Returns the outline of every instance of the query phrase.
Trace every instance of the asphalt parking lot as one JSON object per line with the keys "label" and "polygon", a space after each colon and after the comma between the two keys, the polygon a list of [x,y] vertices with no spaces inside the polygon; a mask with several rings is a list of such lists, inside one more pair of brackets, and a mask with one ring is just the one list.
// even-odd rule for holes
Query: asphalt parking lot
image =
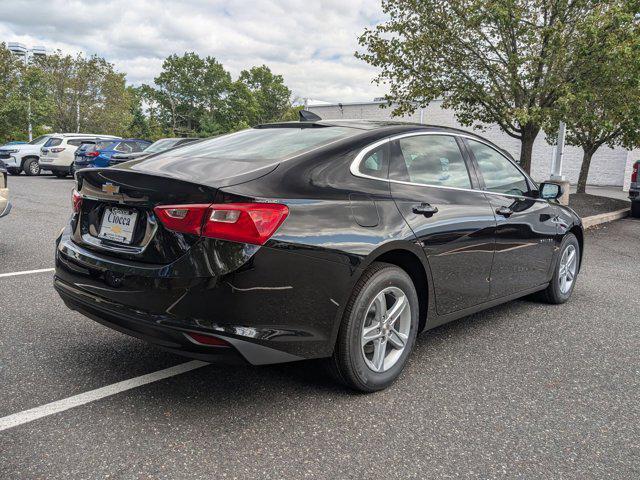
{"label": "asphalt parking lot", "polygon": [[[370,395],[353,394],[334,384],[315,362],[261,368],[205,366],[0,431],[0,479],[37,478],[636,478],[640,478],[640,220],[625,219],[587,233],[586,256],[573,298],[563,306],[551,306],[521,299],[422,334],[401,380],[386,391]],[[51,271],[6,277],[1,274],[53,267],[53,241],[69,215],[72,181],[45,176],[34,178],[22,176],[8,178],[14,209],[0,224],[0,418],[189,361],[108,329],[68,310],[51,287]]]}

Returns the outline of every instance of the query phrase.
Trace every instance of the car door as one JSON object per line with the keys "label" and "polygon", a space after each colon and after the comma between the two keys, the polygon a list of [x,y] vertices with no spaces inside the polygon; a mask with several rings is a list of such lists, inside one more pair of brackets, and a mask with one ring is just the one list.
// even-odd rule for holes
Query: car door
{"label": "car door", "polygon": [[443,133],[436,134],[424,132],[401,137],[391,142],[392,156],[389,176],[392,195],[401,213],[415,234],[426,254],[432,275],[437,312],[441,315],[477,305],[487,300],[490,293],[489,278],[492,264],[495,220],[492,209],[483,192],[477,189],[478,185],[474,170],[469,169],[469,162],[463,155],[460,140],[454,135]]}
{"label": "car door", "polygon": [[495,253],[491,277],[491,298],[497,298],[519,292],[548,282],[552,271],[552,262],[556,243],[557,225],[557,208],[546,200],[539,199],[535,186],[517,166],[502,153],[489,145],[472,139],[464,139],[477,169],[479,180],[489,199],[496,218],[495,245]]}

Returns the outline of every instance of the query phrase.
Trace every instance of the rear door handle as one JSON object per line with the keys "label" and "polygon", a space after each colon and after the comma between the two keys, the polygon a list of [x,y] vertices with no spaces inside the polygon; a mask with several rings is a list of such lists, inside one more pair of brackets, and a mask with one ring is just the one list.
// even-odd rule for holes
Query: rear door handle
{"label": "rear door handle", "polygon": [[513,214],[513,210],[511,208],[504,206],[502,206],[498,208],[497,207],[496,212],[497,214],[507,218],[511,216]]}
{"label": "rear door handle", "polygon": [[438,212],[438,208],[427,203],[422,203],[418,205],[414,205],[412,209],[413,213],[418,214],[424,215],[426,217],[430,217],[434,215],[434,214]]}

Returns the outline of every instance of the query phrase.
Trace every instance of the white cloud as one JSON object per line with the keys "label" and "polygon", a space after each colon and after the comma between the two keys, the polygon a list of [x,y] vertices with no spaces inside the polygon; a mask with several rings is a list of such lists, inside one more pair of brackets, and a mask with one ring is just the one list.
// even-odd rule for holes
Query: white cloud
{"label": "white cloud", "polygon": [[357,38],[364,28],[383,20],[379,0],[259,0],[196,0],[176,1],[154,0],[113,0],[103,1],[81,0],[47,0],[38,1],[15,0],[0,3],[0,41],[17,41],[30,45],[40,45],[70,53],[79,52],[104,56],[126,74],[129,82],[137,84],[150,81],[159,73],[163,59],[170,54],[189,51],[216,57],[234,75],[251,66],[266,64],[276,73],[282,74],[295,95],[334,102],[365,101],[384,94],[384,88],[371,83],[376,70],[354,58],[353,53],[358,47]]}

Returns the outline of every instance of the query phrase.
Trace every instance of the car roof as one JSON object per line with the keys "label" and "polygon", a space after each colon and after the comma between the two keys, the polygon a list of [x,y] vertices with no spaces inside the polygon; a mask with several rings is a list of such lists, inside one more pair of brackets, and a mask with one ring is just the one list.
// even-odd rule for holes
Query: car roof
{"label": "car roof", "polygon": [[90,134],[76,133],[50,133],[52,134],[45,134],[50,137],[74,138],[97,138],[112,139],[116,140],[121,138],[120,137],[109,135]]}
{"label": "car roof", "polygon": [[386,120],[342,119],[327,120],[322,119],[315,121],[298,121],[271,123],[258,125],[253,128],[294,128],[298,127],[307,128],[336,127],[344,127],[358,129],[364,132],[379,132],[382,134],[390,136],[400,134],[407,132],[424,131],[448,133],[474,138],[489,144],[513,160],[513,156],[506,150],[483,137],[473,132],[467,130],[444,126],[402,121]]}

